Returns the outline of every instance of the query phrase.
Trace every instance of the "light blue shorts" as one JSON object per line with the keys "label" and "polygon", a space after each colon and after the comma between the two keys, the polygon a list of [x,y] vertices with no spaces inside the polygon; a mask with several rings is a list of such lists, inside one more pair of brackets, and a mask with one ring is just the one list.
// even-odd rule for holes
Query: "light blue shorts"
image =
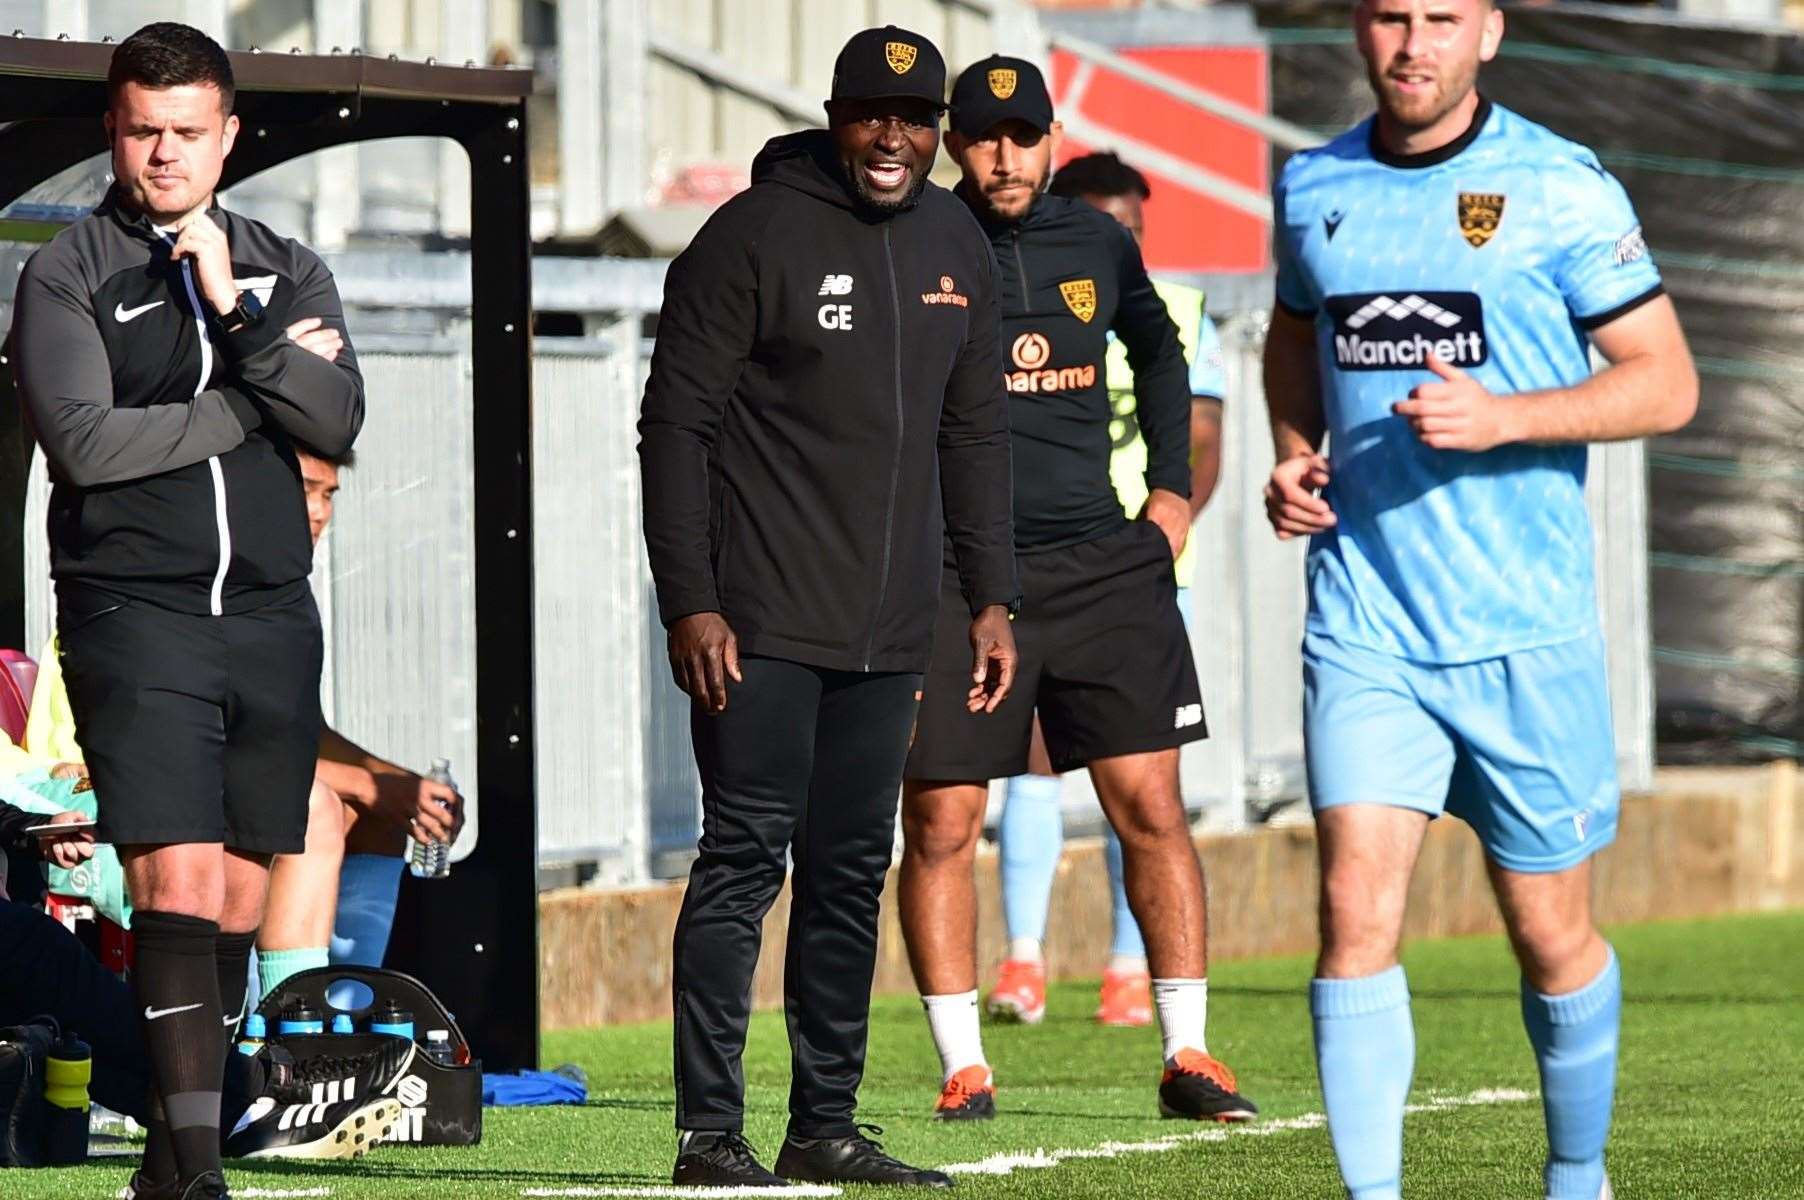
{"label": "light blue shorts", "polygon": [[1576,865],[1610,843],[1616,834],[1619,795],[1603,643],[1600,634],[1475,662],[1449,665],[1419,663],[1310,633],[1304,638],[1304,734],[1311,803],[1316,811],[1348,803],[1396,805],[1436,816],[1447,810],[1472,825],[1489,857],[1507,870],[1551,873]]}

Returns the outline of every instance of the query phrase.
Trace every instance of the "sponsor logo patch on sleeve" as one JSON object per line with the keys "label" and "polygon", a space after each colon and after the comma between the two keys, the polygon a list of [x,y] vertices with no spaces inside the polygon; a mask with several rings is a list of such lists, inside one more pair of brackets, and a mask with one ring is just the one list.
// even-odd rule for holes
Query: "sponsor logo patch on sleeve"
{"label": "sponsor logo patch on sleeve", "polygon": [[1612,258],[1614,265],[1620,267],[1642,260],[1648,256],[1649,251],[1642,227],[1637,225],[1617,240],[1614,245]]}

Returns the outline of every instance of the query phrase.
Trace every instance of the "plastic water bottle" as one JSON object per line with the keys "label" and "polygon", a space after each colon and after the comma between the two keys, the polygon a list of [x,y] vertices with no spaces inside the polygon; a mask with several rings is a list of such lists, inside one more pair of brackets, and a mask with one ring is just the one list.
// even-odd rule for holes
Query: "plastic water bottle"
{"label": "plastic water bottle", "polygon": [[297,1000],[278,1017],[278,1035],[285,1036],[324,1033],[325,1027],[322,1015],[303,1000]]}
{"label": "plastic water bottle", "polygon": [[[407,851],[408,870],[414,877],[424,879],[440,879],[448,876],[450,869],[450,843],[436,840],[423,844],[409,837]],[[455,791],[456,785],[451,775],[449,759],[434,759],[428,778]]]}
{"label": "plastic water bottle", "polygon": [[396,1001],[389,999],[378,1012],[372,1014],[369,1029],[371,1033],[403,1037],[413,1041],[415,1025],[412,1013],[400,1007]]}
{"label": "plastic water bottle", "polygon": [[449,1031],[442,1029],[433,1029],[428,1032],[425,1053],[430,1060],[440,1065],[449,1067],[456,1065],[456,1052],[449,1040]]}
{"label": "plastic water bottle", "polygon": [[240,1053],[254,1057],[263,1048],[267,1034],[267,1025],[266,1020],[261,1013],[252,1012],[245,1017],[242,1029],[242,1036],[237,1046]]}
{"label": "plastic water bottle", "polygon": [[92,1058],[89,1046],[71,1033],[65,1032],[47,1052],[44,1098],[46,1102],[45,1125],[42,1136],[42,1162],[60,1165],[85,1162],[88,1152],[89,1118],[89,1087],[92,1071]]}

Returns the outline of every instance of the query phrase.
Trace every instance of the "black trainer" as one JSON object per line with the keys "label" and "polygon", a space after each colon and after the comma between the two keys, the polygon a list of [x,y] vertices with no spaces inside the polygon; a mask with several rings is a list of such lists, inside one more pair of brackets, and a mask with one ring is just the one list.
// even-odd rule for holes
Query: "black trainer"
{"label": "black trainer", "polygon": [[193,1177],[179,1193],[180,1200],[229,1200],[229,1194],[225,1180],[221,1172],[209,1171]]}
{"label": "black trainer", "polygon": [[321,1055],[298,1063],[285,1048],[271,1043],[257,1052],[264,1079],[263,1087],[223,1139],[222,1154],[235,1158],[343,1159],[360,1157],[392,1131],[404,1108],[392,1093],[416,1059],[416,1046],[410,1038],[386,1037],[377,1049],[354,1055]]}
{"label": "black trainer", "polygon": [[127,1187],[120,1193],[121,1200],[230,1200],[224,1177],[218,1172],[205,1172],[190,1179],[185,1187],[177,1179],[161,1184],[154,1183],[140,1171],[135,1173]]}
{"label": "black trainer", "polygon": [[1233,1123],[1249,1121],[1257,1117],[1257,1106],[1237,1092],[1237,1082],[1233,1073],[1226,1065],[1202,1052],[1191,1049],[1181,1049],[1164,1071],[1158,1091],[1160,1113],[1163,1117]]}
{"label": "black trainer", "polygon": [[682,1135],[672,1177],[675,1185],[735,1187],[783,1187],[788,1181],[762,1167],[749,1143],[736,1131],[685,1131]]}
{"label": "black trainer", "polygon": [[287,1050],[272,1043],[258,1052],[266,1070],[264,1094],[285,1103],[331,1104],[350,1099],[372,1099],[391,1094],[416,1060],[417,1050],[412,1038],[386,1037],[378,1049],[355,1055],[320,1055],[297,1063]]}
{"label": "black trainer", "polygon": [[880,1185],[949,1188],[955,1185],[949,1175],[936,1170],[909,1166],[883,1152],[881,1144],[864,1135],[863,1129],[880,1136],[881,1127],[860,1124],[858,1132],[848,1136],[825,1138],[800,1138],[793,1135],[786,1139],[775,1165],[777,1174],[790,1181],[825,1183],[862,1183]]}
{"label": "black trainer", "polygon": [[120,1200],[180,1200],[179,1180],[171,1180],[162,1184],[157,1184],[140,1171],[135,1173],[126,1187],[120,1194]]}
{"label": "black trainer", "polygon": [[404,1110],[399,1100],[389,1095],[338,1100],[334,1103],[282,1103],[267,1095],[258,1098],[245,1112],[222,1144],[222,1155],[231,1158],[269,1158],[323,1160],[361,1157],[391,1132]]}

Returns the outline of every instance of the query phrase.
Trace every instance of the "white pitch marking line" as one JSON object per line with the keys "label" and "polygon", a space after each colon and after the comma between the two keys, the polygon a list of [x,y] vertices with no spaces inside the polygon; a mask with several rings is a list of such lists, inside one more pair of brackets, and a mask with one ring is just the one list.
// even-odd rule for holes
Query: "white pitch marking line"
{"label": "white pitch marking line", "polygon": [[305,1189],[274,1189],[251,1187],[251,1188],[234,1188],[234,1195],[252,1200],[284,1200],[284,1198],[323,1198],[332,1196],[332,1189],[325,1187],[317,1187]]}
{"label": "white pitch marking line", "polygon": [[[1299,1116],[1234,1125],[1224,1125],[1137,1142],[1108,1141],[1091,1148],[1044,1150],[1000,1153],[976,1162],[941,1165],[939,1169],[950,1174],[983,1175],[1006,1175],[1018,1170],[1050,1168],[1072,1160],[1109,1159],[1129,1154],[1159,1153],[1198,1143],[1212,1143],[1240,1137],[1262,1137],[1287,1132],[1325,1127],[1327,1117],[1318,1111]],[[1521,1102],[1535,1098],[1533,1094],[1515,1089],[1483,1089],[1459,1096],[1433,1096],[1421,1103],[1406,1106],[1406,1114],[1441,1112],[1460,1108]]]}
{"label": "white pitch marking line", "polygon": [[744,1196],[751,1197],[834,1197],[842,1194],[841,1189],[827,1185],[811,1184],[795,1184],[785,1187],[701,1187],[655,1186],[576,1187],[559,1189],[541,1188],[525,1189],[519,1194],[523,1197],[541,1198],[564,1197],[680,1197],[707,1198]]}

